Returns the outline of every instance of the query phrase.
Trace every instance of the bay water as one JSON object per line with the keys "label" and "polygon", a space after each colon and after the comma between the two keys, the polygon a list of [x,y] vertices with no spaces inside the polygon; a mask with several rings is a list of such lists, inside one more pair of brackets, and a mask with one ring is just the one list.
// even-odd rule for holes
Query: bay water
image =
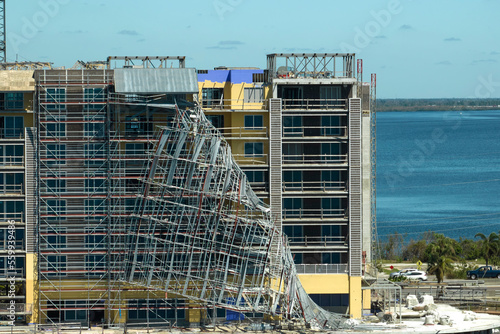
{"label": "bay water", "polygon": [[460,237],[472,239],[478,233],[500,232],[500,109],[491,111],[469,111],[381,112],[377,114],[377,222],[379,239],[384,240],[389,235],[395,232],[403,234],[407,240],[418,239],[427,231],[437,232],[458,240]]}

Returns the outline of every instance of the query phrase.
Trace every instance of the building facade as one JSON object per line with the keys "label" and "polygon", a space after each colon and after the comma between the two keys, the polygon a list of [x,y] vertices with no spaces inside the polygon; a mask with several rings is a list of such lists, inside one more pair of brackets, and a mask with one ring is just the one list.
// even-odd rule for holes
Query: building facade
{"label": "building facade", "polygon": [[35,236],[27,230],[26,208],[31,204],[27,197],[27,182],[32,176],[25,173],[28,154],[25,150],[25,140],[26,142],[25,128],[33,126],[33,109],[34,87],[33,70],[27,70],[21,71],[6,69],[0,71],[0,217],[0,318],[10,321],[19,321],[24,322],[31,313],[34,290],[33,281],[34,255],[33,251],[28,249],[28,244]]}
{"label": "building facade", "polygon": [[[15,95],[4,91],[5,106],[20,108],[3,111],[3,176],[2,229],[5,243],[11,218],[15,219],[19,263],[19,279],[24,285],[24,304],[32,305],[26,321],[42,323],[58,322],[109,323],[168,321],[172,323],[200,323],[208,311],[176,296],[157,291],[129,287],[118,279],[122,275],[128,220],[134,208],[147,151],[154,148],[156,127],[169,123],[173,116],[160,105],[177,103],[180,109],[197,99],[214,126],[223,134],[231,146],[234,158],[245,172],[256,194],[270,206],[277,225],[288,237],[301,280],[306,290],[318,304],[326,309],[359,317],[364,306],[361,285],[363,273],[363,252],[370,249],[362,216],[370,206],[369,197],[361,197],[370,189],[363,185],[363,170],[370,166],[362,156],[370,147],[369,129],[363,119],[370,116],[367,98],[361,99],[361,86],[354,69],[354,54],[268,54],[267,70],[248,68],[218,68],[210,70],[185,69],[183,57],[112,59],[125,62],[122,68],[94,68],[37,70],[25,76],[30,90],[19,89]],[[227,318],[229,313],[222,309],[211,312],[212,317]],[[176,68],[167,69],[167,62],[174,62]],[[136,103],[146,99],[146,104]]]}
{"label": "building facade", "polygon": [[263,200],[271,205],[277,223],[288,237],[301,280],[305,288],[319,305],[329,310],[344,313],[349,305],[352,316],[360,316],[362,307],[361,283],[366,255],[370,252],[371,244],[370,119],[368,87],[361,85],[354,68],[355,58],[350,54],[272,54],[267,57],[268,70],[218,68],[207,71],[199,71],[201,102],[207,115],[226,137],[233,147],[233,152],[240,166],[246,171],[252,186]]}

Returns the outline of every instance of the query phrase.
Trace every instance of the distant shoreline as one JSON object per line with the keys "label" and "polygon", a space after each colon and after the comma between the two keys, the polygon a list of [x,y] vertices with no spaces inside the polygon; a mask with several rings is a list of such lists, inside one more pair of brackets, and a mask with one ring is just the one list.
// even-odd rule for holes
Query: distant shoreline
{"label": "distant shoreline", "polygon": [[376,99],[377,106],[376,111],[379,112],[407,111],[407,112],[430,111],[471,111],[494,110],[500,110],[500,99]]}

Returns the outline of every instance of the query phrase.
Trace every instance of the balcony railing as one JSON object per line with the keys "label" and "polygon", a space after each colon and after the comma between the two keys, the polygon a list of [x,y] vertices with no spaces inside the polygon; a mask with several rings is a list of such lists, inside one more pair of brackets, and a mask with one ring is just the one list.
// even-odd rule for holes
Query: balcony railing
{"label": "balcony railing", "polygon": [[[16,251],[23,251],[25,248],[25,240],[10,240],[6,239],[8,240],[0,240],[0,254],[2,251],[5,252],[9,250],[9,246],[14,246]],[[10,241],[10,245],[9,243]],[[12,243],[13,241],[13,245]]]}
{"label": "balcony railing", "polygon": [[329,154],[325,154],[311,155],[302,153],[304,154],[290,155],[292,154],[283,154],[283,164],[321,164],[340,163],[344,164],[348,162],[348,154],[335,154],[337,155]]}
{"label": "balcony railing", "polygon": [[283,218],[286,219],[342,219],[346,217],[346,209],[328,209],[324,208],[312,209],[301,209],[303,208],[295,209],[290,209],[284,208],[282,212],[283,212]]}
{"label": "balcony railing", "polygon": [[25,222],[25,216],[23,212],[14,213],[10,213],[6,212],[8,213],[0,213],[0,222],[6,222],[10,220],[14,220],[16,223],[20,223]]}
{"label": "balcony railing", "polygon": [[7,195],[11,194],[18,195],[23,195],[24,193],[24,185],[22,184],[0,184],[0,195]]}
{"label": "balcony railing", "polygon": [[316,192],[321,191],[325,192],[338,191],[347,191],[347,181],[294,181],[296,182],[290,181],[292,182],[283,182],[283,192],[309,192],[313,191]]}
{"label": "balcony railing", "polygon": [[24,129],[20,128],[14,129],[10,129],[2,128],[4,129],[0,129],[0,139],[23,139],[24,137]]}
{"label": "balcony railing", "polygon": [[337,109],[346,110],[347,106],[347,99],[282,99],[282,110],[291,110],[295,109],[300,110],[330,110]]}
{"label": "balcony railing", "polygon": [[9,277],[22,278],[24,278],[25,269],[23,268],[15,268],[11,269],[5,268],[0,268],[0,278],[9,279]]}
{"label": "balcony railing", "polygon": [[236,162],[241,165],[267,165],[269,160],[268,159],[268,155],[266,154],[253,155],[237,154],[233,154],[233,156]]}
{"label": "balcony railing", "polygon": [[24,156],[0,156],[0,167],[8,167],[13,166],[20,167],[24,166]]}
{"label": "balcony railing", "polygon": [[[0,315],[7,315],[11,314],[11,311],[14,310],[15,314],[32,314],[32,304],[30,303],[21,303],[15,302],[17,303],[0,303]],[[10,331],[7,332],[10,333]]]}
{"label": "balcony railing", "polygon": [[341,247],[346,246],[346,237],[342,236],[306,236],[302,237],[289,237],[288,239],[291,246],[314,247],[338,246]]}
{"label": "balcony railing", "polygon": [[343,137],[347,137],[347,127],[343,126],[298,126],[296,127],[283,127],[283,137]]}
{"label": "balcony railing", "polygon": [[242,139],[255,137],[262,138],[268,138],[269,136],[268,128],[258,128],[252,129],[241,127],[229,127],[225,128],[218,128],[219,132],[224,135],[225,138],[231,139],[242,138]]}
{"label": "balcony railing", "polygon": [[263,100],[252,102],[247,102],[243,99],[202,99],[200,102],[204,110],[231,110],[235,109],[254,110],[267,110],[267,100]]}
{"label": "balcony railing", "polygon": [[349,268],[347,264],[296,264],[297,274],[344,274],[348,273]]}

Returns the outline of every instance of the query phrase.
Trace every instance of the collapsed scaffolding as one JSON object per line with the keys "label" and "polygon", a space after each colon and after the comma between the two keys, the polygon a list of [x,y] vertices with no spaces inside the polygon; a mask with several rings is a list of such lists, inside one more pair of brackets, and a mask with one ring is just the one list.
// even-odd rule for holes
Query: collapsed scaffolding
{"label": "collapsed scaffolding", "polygon": [[[28,227],[37,238],[32,246],[38,257],[36,263],[36,315],[40,322],[82,321],[89,324],[103,322],[114,325],[127,321],[155,321],[174,324],[193,308],[206,313],[208,317],[221,318],[214,309],[234,310],[238,312],[277,315],[283,318],[305,318],[312,326],[334,328],[342,326],[343,317],[325,312],[316,306],[301,287],[286,240],[272,220],[269,208],[258,200],[248,184],[248,179],[234,161],[228,144],[206,118],[197,103],[176,101],[168,94],[116,93],[115,72],[107,69],[35,71],[36,86],[35,131],[33,143],[27,147],[37,153],[37,165],[27,170],[34,175],[37,196],[28,215]],[[158,136],[154,134],[154,125],[160,125]]]}
{"label": "collapsed scaffolding", "polygon": [[142,191],[137,198],[133,218],[128,230],[128,248],[125,258],[124,281],[128,284],[164,291],[213,308],[224,308],[240,312],[254,312],[280,316],[284,319],[302,318],[313,327],[336,329],[344,325],[344,318],[340,315],[327,312],[315,304],[307,294],[300,283],[286,238],[273,223],[269,207],[259,200],[250,187],[245,174],[234,161],[230,146],[197,106],[182,111],[175,104],[165,107],[176,111],[171,124],[159,128],[156,144],[150,152],[144,172]]}

